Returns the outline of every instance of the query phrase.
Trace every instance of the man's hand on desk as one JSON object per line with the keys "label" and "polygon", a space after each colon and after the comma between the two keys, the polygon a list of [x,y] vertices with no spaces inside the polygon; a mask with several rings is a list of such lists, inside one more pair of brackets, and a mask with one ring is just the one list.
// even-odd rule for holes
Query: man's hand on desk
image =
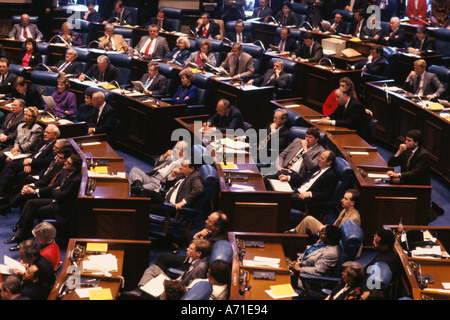
{"label": "man's hand on desk", "polygon": [[[289,177],[288,175],[280,174],[278,178],[280,181],[289,181]],[[283,169],[280,167],[279,167],[279,168]]]}
{"label": "man's hand on desk", "polygon": [[323,118],[322,118],[316,123],[320,124],[325,125],[332,125],[332,121],[327,117]]}
{"label": "man's hand on desk", "polygon": [[152,92],[148,90],[144,90],[144,93],[147,95],[151,96],[152,94]]}
{"label": "man's hand on desk", "polygon": [[436,98],[437,96],[435,94],[431,94],[426,96],[428,100],[432,100]]}
{"label": "man's hand on desk", "polygon": [[83,74],[81,74],[78,79],[81,81],[84,81],[85,79],[85,75]]}
{"label": "man's hand on desk", "polygon": [[398,173],[396,173],[392,171],[388,171],[386,174],[391,178],[400,178],[400,174]]}

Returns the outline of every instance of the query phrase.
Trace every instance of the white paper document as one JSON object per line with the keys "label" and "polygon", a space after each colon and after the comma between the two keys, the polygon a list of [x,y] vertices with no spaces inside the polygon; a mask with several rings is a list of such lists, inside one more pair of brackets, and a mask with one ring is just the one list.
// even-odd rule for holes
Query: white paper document
{"label": "white paper document", "polygon": [[285,181],[281,181],[277,179],[269,179],[269,181],[272,187],[275,191],[289,192],[293,192],[293,190],[289,182]]}
{"label": "white paper document", "polygon": [[386,174],[380,174],[372,173],[368,173],[368,177],[371,178],[377,178],[386,179],[390,179],[390,177]]}
{"label": "white paper document", "polygon": [[100,255],[91,255],[86,259],[82,260],[82,265],[83,271],[94,272],[105,272],[116,271],[118,270],[117,259],[114,255],[110,254],[102,254]]}
{"label": "white paper document", "polygon": [[245,260],[244,258],[243,262],[244,266],[254,266],[275,268],[279,268],[280,260],[281,259],[264,257],[259,256],[255,256],[253,260]]}
{"label": "white paper document", "polygon": [[25,270],[25,268],[20,262],[13,259],[5,255],[4,256],[4,264],[0,264],[0,273],[3,274],[14,274],[13,270],[16,269],[20,270],[24,272]]}
{"label": "white paper document", "polygon": [[154,278],[140,288],[143,291],[155,297],[159,297],[164,291],[164,286],[163,284],[165,280],[169,280],[171,279],[167,276],[163,274],[162,274]]}

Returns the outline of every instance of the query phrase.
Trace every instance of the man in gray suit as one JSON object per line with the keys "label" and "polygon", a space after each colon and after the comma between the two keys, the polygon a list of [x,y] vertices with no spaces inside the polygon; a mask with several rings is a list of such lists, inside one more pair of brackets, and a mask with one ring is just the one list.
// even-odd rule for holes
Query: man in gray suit
{"label": "man in gray suit", "polygon": [[243,46],[239,43],[234,43],[231,49],[231,53],[228,54],[226,58],[220,66],[220,69],[224,70],[228,70],[229,75],[234,79],[243,78],[245,82],[252,77],[255,71],[253,59],[250,55],[243,51]]}
{"label": "man in gray suit", "polygon": [[14,25],[12,30],[8,33],[9,38],[19,40],[25,40],[28,38],[32,38],[38,41],[42,39],[43,35],[36,25],[34,24],[29,23],[30,18],[27,14],[23,14],[21,17],[21,23],[16,24]]}
{"label": "man in gray suit", "polygon": [[[298,276],[299,273],[304,273],[321,276],[327,275],[337,263],[340,255],[340,247],[339,243],[342,236],[340,228],[333,225],[328,225],[320,232],[320,239],[315,244],[310,247],[295,261],[289,263],[289,267],[294,270],[294,276]],[[298,277],[298,287],[301,289],[305,289],[304,285]]]}
{"label": "man in gray suit", "polygon": [[129,177],[132,195],[137,196],[146,196],[148,190],[159,192],[161,187],[161,183],[164,182],[174,169],[180,166],[181,162],[188,152],[188,144],[184,141],[178,141],[173,149],[167,150],[164,154],[159,157],[154,166],[153,170],[147,173],[137,167],[133,167],[130,172]]}
{"label": "man in gray suit", "polygon": [[170,52],[168,44],[165,38],[161,36],[159,36],[159,32],[160,28],[156,25],[152,24],[149,28],[149,36],[143,36],[139,42],[134,49],[135,50],[131,49],[133,55],[137,56],[141,56],[147,59],[152,59],[161,57],[163,58],[167,56]]}
{"label": "man in gray suit", "polygon": [[411,71],[406,80],[404,85],[404,89],[416,95],[421,96],[425,96],[428,100],[439,98],[441,94],[446,90],[435,74],[425,71],[427,66],[426,61],[422,59],[414,61],[414,71]]}
{"label": "man in gray suit", "polygon": [[12,103],[12,111],[6,115],[5,120],[0,128],[0,155],[3,155],[4,152],[10,150],[14,146],[14,142],[16,138],[16,128],[20,123],[24,122],[24,115],[25,101],[22,99],[15,99]]}
{"label": "man in gray suit", "polygon": [[272,190],[269,179],[279,179],[279,175],[290,175],[297,173],[300,177],[304,178],[308,172],[314,171],[318,167],[319,157],[324,148],[320,145],[318,143],[320,137],[320,133],[318,129],[314,127],[310,127],[307,131],[304,139],[297,138],[293,140],[285,150],[278,155],[277,164],[277,172],[274,174],[264,176],[265,185],[268,190]]}

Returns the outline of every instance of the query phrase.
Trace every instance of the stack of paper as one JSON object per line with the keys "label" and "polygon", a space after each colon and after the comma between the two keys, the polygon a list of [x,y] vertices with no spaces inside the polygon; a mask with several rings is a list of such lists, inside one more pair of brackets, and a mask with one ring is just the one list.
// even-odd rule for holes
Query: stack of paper
{"label": "stack of paper", "polygon": [[17,269],[24,272],[25,270],[25,268],[20,262],[13,259],[5,255],[4,256],[4,264],[0,264],[0,273],[3,274],[14,274],[14,270]]}
{"label": "stack of paper", "polygon": [[163,285],[165,280],[169,280],[171,279],[167,276],[163,274],[161,274],[151,280],[143,286],[140,289],[156,298],[160,296],[164,291],[164,285]]}
{"label": "stack of paper", "polygon": [[285,181],[281,181],[277,179],[269,179],[269,181],[272,187],[275,191],[286,192],[293,192],[293,190],[289,182]]}
{"label": "stack of paper", "polygon": [[92,272],[109,272],[118,270],[117,259],[114,255],[110,254],[104,254],[102,255],[94,255],[88,256],[88,258],[82,261],[82,265],[83,271]]}
{"label": "stack of paper", "polygon": [[276,285],[270,286],[270,290],[266,290],[266,294],[267,292],[271,297],[275,299],[293,297],[298,295],[294,290],[291,284],[283,284],[281,285]]}
{"label": "stack of paper", "polygon": [[263,257],[259,256],[255,256],[253,260],[243,260],[244,267],[245,266],[263,267],[278,268],[279,268],[280,263],[280,259],[276,258]]}
{"label": "stack of paper", "polygon": [[240,150],[244,149],[249,148],[250,144],[242,141],[236,141],[232,139],[228,138],[223,138],[225,139],[219,139],[215,145],[221,146],[225,145],[226,148],[234,149],[236,150]]}

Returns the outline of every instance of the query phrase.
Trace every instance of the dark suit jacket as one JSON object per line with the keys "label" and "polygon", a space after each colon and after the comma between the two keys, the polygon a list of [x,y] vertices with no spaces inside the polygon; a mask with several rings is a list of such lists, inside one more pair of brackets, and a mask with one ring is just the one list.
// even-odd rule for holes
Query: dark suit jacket
{"label": "dark suit jacket", "polygon": [[407,46],[410,47],[412,47],[416,49],[418,49],[422,52],[429,51],[435,51],[435,39],[431,37],[428,34],[425,38],[422,45],[422,41],[418,39],[417,35],[414,35],[414,36],[411,43]]}
{"label": "dark suit jacket", "polygon": [[[165,18],[163,19],[162,28],[166,31],[173,31],[172,22],[167,19],[169,18]],[[150,21],[150,25],[152,24],[159,25],[159,23],[157,19],[157,17],[152,17]]]}
{"label": "dark suit jacket", "polygon": [[[178,53],[178,54],[174,61],[176,61],[182,64],[190,57],[191,53],[189,50],[185,49]],[[168,60],[173,60],[174,55],[179,51],[179,47],[175,47],[169,54],[167,57]]]}
{"label": "dark suit jacket", "polygon": [[330,119],[336,121],[336,126],[356,130],[361,137],[367,141],[370,139],[370,136],[368,118],[364,107],[360,101],[353,97],[350,97],[350,101],[349,101],[346,109],[345,106],[338,106],[336,110],[329,116]]}
{"label": "dark suit jacket", "polygon": [[43,104],[39,93],[34,87],[33,89],[29,83],[27,86],[26,92],[25,90],[24,95],[20,94],[14,87],[11,92],[10,97],[15,98],[19,98],[24,100],[27,107],[34,106],[35,106],[40,109],[42,109],[42,104]]}
{"label": "dark suit jacket", "polygon": [[[346,34],[347,25],[344,23],[343,22],[339,23],[336,27],[335,25],[335,33],[338,34]],[[332,20],[330,23],[331,27],[332,26],[334,22]]]}
{"label": "dark suit jacket", "polygon": [[[167,83],[168,81],[166,77],[158,73],[158,74],[153,80],[150,85],[147,89],[148,90],[152,92],[152,95],[163,95],[167,93]],[[144,86],[147,81],[149,77],[149,73],[145,73],[140,80]]]}
{"label": "dark suit jacket", "polygon": [[181,277],[181,282],[186,286],[188,286],[193,280],[198,279],[205,279],[207,276],[209,266],[208,263],[208,257],[204,257],[195,262],[194,266],[193,264],[193,268],[190,268],[183,273]]}
{"label": "dark suit jacket", "polygon": [[[243,43],[251,43],[253,42],[253,38],[251,33],[249,32],[242,32]],[[237,35],[235,31],[231,31],[233,32],[228,32],[226,33],[226,37],[233,42],[237,42]]]}
{"label": "dark suit jacket", "polygon": [[[194,172],[187,176],[181,183],[179,187],[177,195],[175,201],[177,203],[182,201],[186,201],[186,206],[189,206],[199,196],[203,193],[204,188],[202,183],[200,174],[198,171],[194,171]],[[165,187],[168,190],[165,197],[169,197],[172,189],[178,181],[184,177],[183,175],[179,175],[173,180],[167,180]],[[166,202],[170,200],[166,198]]]}
{"label": "dark suit jacket", "polygon": [[323,51],[322,47],[319,43],[315,42],[314,42],[312,46],[313,46],[311,53],[310,52],[310,48],[308,47],[303,43],[294,51],[295,55],[303,59],[308,59],[308,62],[318,62],[323,56]]}
{"label": "dark suit jacket", "polygon": [[220,26],[212,20],[209,21],[209,26],[206,33],[206,37],[204,34],[203,27],[202,25],[198,31],[196,28],[196,31],[197,35],[201,38],[214,38],[218,35],[220,35]]}
{"label": "dark suit jacket", "polygon": [[8,72],[4,81],[0,83],[0,94],[10,94],[12,91],[13,86],[14,82],[17,77],[17,75],[11,72]]}
{"label": "dark suit jacket", "polygon": [[273,15],[273,12],[271,8],[267,6],[262,9],[260,8],[262,7],[255,8],[253,13],[252,18],[263,17],[268,17]]}
{"label": "dark suit jacket", "polygon": [[115,109],[108,104],[105,105],[100,116],[100,118],[97,123],[98,113],[99,115],[99,109],[96,108],[94,114],[90,119],[88,123],[88,128],[95,128],[95,134],[110,134],[114,130],[117,118],[116,117],[116,113]]}
{"label": "dark suit jacket", "polygon": [[[36,51],[31,55],[28,66],[31,67],[37,67],[41,62],[42,64],[42,57],[40,53]],[[18,65],[23,65],[23,59],[26,53],[26,50],[22,50],[16,57],[15,62]]]}
{"label": "dark suit jacket", "polygon": [[407,162],[412,150],[408,150],[402,153],[397,157],[392,156],[388,162],[388,166],[401,166],[401,183],[405,184],[418,185],[430,185],[430,172],[431,162],[430,155],[423,147],[419,147],[414,154],[410,161],[409,166],[407,166]]}
{"label": "dark suit jacket", "polygon": [[[380,41],[382,41],[383,34],[383,30],[380,28],[378,28],[370,29],[366,26],[365,25],[361,32],[360,37],[360,39],[364,40],[368,40],[372,42],[377,43]],[[366,37],[367,35],[367,39]]]}
{"label": "dark suit jacket", "polygon": [[37,150],[31,157],[29,157],[33,159],[31,163],[32,173],[34,174],[38,174],[42,169],[47,168],[49,164],[50,164],[54,157],[53,148],[55,141],[49,143],[47,147],[40,152],[39,151],[46,143],[42,137],[42,140],[38,147],[37,146]]}
{"label": "dark suit jacket", "polygon": [[[423,92],[424,96],[431,94],[435,94],[438,98],[446,90],[435,74],[425,71],[424,77]],[[420,77],[417,75],[413,77],[408,81],[404,83],[404,88],[405,90],[410,92],[416,94],[419,88]]]}
{"label": "dark suit jacket", "polygon": [[[355,19],[354,19],[351,24],[349,32],[352,35],[354,35],[356,31],[356,29],[358,25],[358,21]],[[362,24],[360,29],[360,33],[362,33],[363,30],[366,25],[367,21],[367,19],[363,19]]]}
{"label": "dark suit jacket", "polygon": [[[285,41],[284,51],[289,52],[294,52],[297,47],[297,43],[295,39],[290,36],[289,35]],[[281,40],[282,39],[278,36],[276,37],[275,37],[272,44],[278,47],[279,47]]]}
{"label": "dark suit jacket", "polygon": [[400,27],[391,35],[391,31],[390,33],[384,36],[389,38],[386,40],[384,39],[380,42],[385,45],[400,48],[404,48],[405,44],[405,41],[406,37],[404,28]]}
{"label": "dark suit jacket", "polygon": [[7,114],[1,127],[0,128],[0,133],[6,134],[7,138],[8,139],[4,142],[0,142],[0,148],[2,149],[8,146],[13,146],[16,136],[16,129],[18,125],[24,121],[24,114],[23,112],[13,120],[12,121],[9,127],[8,128],[8,123],[10,122],[14,115],[12,112]]}
{"label": "dark suit jacket", "polygon": [[[334,167],[330,167],[313,183],[307,191],[309,191],[313,194],[309,201],[313,201],[317,203],[323,201],[330,200],[334,192],[335,188],[337,184],[337,177],[336,172]],[[310,178],[317,170],[308,175],[305,179],[300,179],[302,177],[295,173],[291,177],[291,184],[294,188],[298,188]]]}
{"label": "dark suit jacket", "polygon": [[122,18],[119,22],[117,19],[119,18],[119,13],[117,13],[114,9],[111,14],[112,15],[108,18],[107,22],[113,23],[118,22],[121,24],[119,25],[132,25],[132,16],[131,12],[126,9],[124,9],[122,14]]}
{"label": "dark suit jacket", "polygon": [[233,106],[230,106],[230,110],[227,116],[223,117],[216,113],[216,114],[208,119],[207,122],[211,124],[211,126],[214,126],[219,130],[224,132],[227,129],[234,129],[243,128],[244,124],[244,120],[242,114],[239,109]]}
{"label": "dark suit jacket", "polygon": [[81,181],[81,172],[75,172],[69,175],[69,171],[63,170],[55,182],[52,186],[47,186],[38,190],[42,198],[50,198],[56,200],[57,205],[55,214],[58,222],[64,224],[69,222],[73,211],[73,206],[77,199],[78,194]]}
{"label": "dark suit jacket", "polygon": [[[76,76],[80,75],[83,71],[83,66],[80,62],[75,60],[76,61],[73,61],[62,70],[66,75],[69,74],[76,75]],[[61,60],[56,63],[55,67],[59,68],[60,67],[64,64],[65,60]]]}
{"label": "dark suit jacket", "polygon": [[365,59],[360,61],[355,64],[354,65],[355,69],[363,69],[365,65],[366,67],[365,73],[367,73],[375,75],[382,75],[387,65],[384,57],[381,57],[371,62],[373,63],[367,63],[369,59]]}
{"label": "dark suit jacket", "polygon": [[[118,82],[120,81],[121,72],[120,69],[111,64],[109,64],[109,65],[105,71],[104,77],[104,81],[109,82],[113,81],[114,80]],[[92,64],[86,72],[86,75],[90,77],[98,80],[100,75],[100,71],[97,64]]]}
{"label": "dark suit jacket", "polygon": [[282,11],[279,11],[275,18],[282,26],[290,26],[294,25],[297,26],[298,24],[298,22],[296,14],[292,11],[289,12],[284,23],[284,16]]}
{"label": "dark suit jacket", "polygon": [[[276,88],[287,88],[290,82],[290,79],[289,74],[283,71],[280,74],[278,78],[276,78],[273,69],[268,69],[263,75],[253,80],[254,85],[259,86],[273,86]],[[274,76],[273,78],[271,77]]]}

